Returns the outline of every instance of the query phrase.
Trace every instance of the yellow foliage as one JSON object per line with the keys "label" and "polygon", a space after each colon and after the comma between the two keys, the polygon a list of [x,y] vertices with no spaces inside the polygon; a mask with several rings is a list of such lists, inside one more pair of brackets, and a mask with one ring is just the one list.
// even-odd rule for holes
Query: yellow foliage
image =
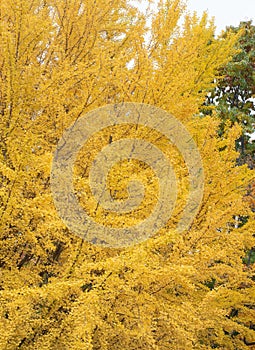
{"label": "yellow foliage", "polygon": [[[242,261],[246,250],[254,246],[254,215],[243,198],[248,184],[254,175],[244,166],[236,166],[235,140],[238,136],[238,126],[230,129],[224,140],[217,136],[217,118],[199,118],[198,109],[208,88],[212,87],[217,68],[229,61],[234,52],[233,46],[238,37],[233,34],[217,40],[214,36],[214,26],[205,13],[201,18],[186,13],[184,4],[178,0],[159,1],[157,11],[152,15],[151,29],[148,34],[146,17],[124,0],[93,1],[79,0],[1,0],[0,109],[0,180],[0,232],[1,236],[0,279],[0,349],[88,349],[147,349],[249,349],[248,344],[255,342],[254,322],[255,314],[255,297],[254,266],[245,267]],[[145,128],[114,128],[97,133],[82,149],[77,158],[74,173],[74,188],[80,195],[80,202],[92,215],[96,204],[89,191],[86,164],[90,165],[96,152],[109,142],[110,135],[116,140],[129,135],[147,140],[153,143],[170,157],[179,179],[180,194],[171,219],[165,228],[145,242],[123,249],[105,248],[90,244],[77,237],[65,227],[54,207],[50,187],[50,172],[53,152],[65,129],[88,111],[109,103],[141,102],[157,106],[171,113],[184,123],[196,142],[201,153],[205,175],[204,197],[198,214],[189,230],[180,235],[174,229],[184,207],[188,189],[188,171],[183,160],[174,146],[168,146],[164,137]],[[134,161],[124,162],[116,165],[108,179],[109,186],[117,199],[126,199],[126,184],[130,174],[144,182],[146,189],[142,214],[137,211],[134,216],[114,217],[100,209],[94,218],[100,222],[119,227],[123,221],[129,226],[146,216],[157,200],[158,184],[155,175],[144,163]],[[247,223],[237,227],[235,217],[247,217]],[[177,25],[181,16],[185,17],[183,28]]]}

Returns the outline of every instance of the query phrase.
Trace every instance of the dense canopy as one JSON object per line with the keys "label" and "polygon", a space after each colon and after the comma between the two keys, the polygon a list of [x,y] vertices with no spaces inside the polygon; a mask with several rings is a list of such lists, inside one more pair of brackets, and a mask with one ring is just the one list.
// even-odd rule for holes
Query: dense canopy
{"label": "dense canopy", "polygon": [[[244,262],[247,253],[254,245],[254,214],[245,198],[247,187],[254,175],[246,165],[236,166],[235,142],[241,131],[238,125],[230,126],[222,139],[218,135],[219,121],[215,116],[199,117],[199,109],[208,91],[212,87],[219,68],[228,63],[236,52],[235,44],[240,34],[230,32],[224,37],[217,39],[214,35],[214,26],[205,13],[201,18],[185,13],[185,4],[179,0],[161,0],[150,21],[126,0],[1,0],[0,111],[0,218],[1,249],[0,266],[0,349],[85,349],[90,350],[103,349],[250,349],[255,340],[255,277],[254,264]],[[89,111],[108,103],[141,102],[159,107],[175,116],[189,130],[201,153],[205,175],[203,200],[198,214],[189,229],[181,235],[174,231],[189,190],[187,168],[173,145],[168,147],[164,138],[156,134],[147,134],[141,129],[117,129],[112,135],[107,130],[85,145],[77,159],[74,174],[74,186],[81,195],[80,201],[85,210],[90,198],[86,198],[86,165],[112,137],[117,139],[127,132],[133,137],[145,138],[169,154],[179,180],[180,193],[172,216],[165,228],[143,243],[120,249],[106,248],[88,243],[69,231],[58,215],[53,203],[50,185],[50,175],[53,153],[65,129]],[[142,178],[148,173],[152,180],[145,204],[145,213],[157,196],[157,186],[152,174],[144,167],[140,172]],[[111,188],[117,187],[117,199],[123,199],[126,195],[125,188],[119,188],[115,176],[109,176]],[[142,165],[134,162],[131,168],[123,164],[123,178]],[[130,224],[140,219],[131,213],[128,219]],[[240,226],[236,217],[246,217]],[[182,27],[178,26],[181,16],[184,20]],[[105,216],[96,218],[104,223]]]}

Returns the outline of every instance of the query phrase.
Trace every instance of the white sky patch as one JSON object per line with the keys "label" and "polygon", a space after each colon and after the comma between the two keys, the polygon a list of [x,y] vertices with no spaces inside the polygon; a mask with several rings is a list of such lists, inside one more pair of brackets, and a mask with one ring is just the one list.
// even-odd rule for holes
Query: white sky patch
{"label": "white sky patch", "polygon": [[200,15],[205,11],[207,11],[210,17],[214,17],[217,30],[217,35],[228,26],[232,25],[237,27],[241,21],[245,21],[252,20],[255,22],[255,1],[253,0],[204,0],[206,1],[198,0],[187,0],[188,10],[197,11],[198,15]]}
{"label": "white sky patch", "polygon": [[[217,30],[216,34],[218,34],[228,26],[232,25],[237,27],[241,21],[245,21],[252,20],[255,22],[255,0],[203,0],[187,0],[187,10],[192,12],[196,11],[200,17],[204,11],[208,11],[209,17],[214,17]],[[142,12],[145,12],[148,5],[148,0],[130,0],[130,4],[134,5],[139,8]],[[155,5],[151,9],[156,9],[157,0],[155,0]]]}

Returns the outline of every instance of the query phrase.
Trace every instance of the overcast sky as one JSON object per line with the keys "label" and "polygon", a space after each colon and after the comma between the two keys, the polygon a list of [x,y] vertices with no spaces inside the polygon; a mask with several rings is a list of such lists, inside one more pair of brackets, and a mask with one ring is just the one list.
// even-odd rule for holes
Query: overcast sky
{"label": "overcast sky", "polygon": [[[200,16],[204,11],[207,11],[210,17],[215,17],[215,23],[217,27],[216,34],[218,34],[228,26],[231,25],[238,26],[241,20],[242,21],[252,20],[255,26],[255,0],[186,0],[188,9],[192,11],[197,11]],[[146,4],[148,4],[147,0],[130,0],[130,2],[134,4],[143,10],[147,7]]]}
{"label": "overcast sky", "polygon": [[215,23],[217,27],[217,34],[228,25],[232,25],[236,26],[243,20],[253,20],[253,24],[255,24],[255,0],[187,0],[188,8],[192,10],[196,10],[201,15],[203,11],[207,10],[210,16],[215,16]]}

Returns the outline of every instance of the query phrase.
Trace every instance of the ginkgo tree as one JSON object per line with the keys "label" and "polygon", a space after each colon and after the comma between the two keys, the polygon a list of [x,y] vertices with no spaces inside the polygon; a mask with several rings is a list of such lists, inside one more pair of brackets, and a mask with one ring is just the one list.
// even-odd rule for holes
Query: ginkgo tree
{"label": "ginkgo tree", "polygon": [[[248,349],[255,343],[254,264],[244,265],[243,260],[247,251],[254,246],[254,215],[244,197],[247,185],[254,175],[245,165],[236,168],[235,142],[241,131],[236,125],[229,129],[224,139],[218,137],[218,119],[212,116],[201,119],[197,116],[199,107],[212,83],[218,68],[230,61],[235,52],[234,45],[240,33],[229,33],[223,38],[214,38],[214,24],[205,14],[200,18],[185,12],[185,3],[179,0],[161,0],[148,23],[145,15],[125,0],[94,1],[56,0],[1,0],[1,40],[0,71],[1,93],[0,215],[1,251],[0,303],[1,321],[0,349]],[[65,226],[54,207],[50,185],[50,174],[53,154],[65,129],[88,112],[103,105],[123,102],[141,102],[159,107],[171,113],[183,123],[192,135],[201,153],[205,176],[203,200],[198,214],[189,230],[179,235],[174,229],[186,196],[188,171],[177,153],[171,153],[182,188],[174,214],[166,227],[145,242],[129,247],[116,249],[93,245],[78,237]],[[143,129],[130,129],[102,133],[84,147],[76,160],[74,187],[81,192],[86,182],[86,164],[100,148],[128,132],[136,137],[145,137],[169,153],[165,139],[156,134],[147,135]],[[234,215],[247,216],[249,220],[241,227],[235,227]],[[118,189],[118,200],[126,196],[125,189]],[[113,175],[109,178],[111,188],[118,186]],[[130,173],[130,167],[124,166],[123,177]],[[152,175],[151,191],[157,190],[155,183]],[[181,17],[185,17],[183,27],[177,26]],[[86,210],[83,193],[80,201]],[[158,198],[155,192],[147,199]],[[141,170],[142,175],[146,174],[147,168]]]}

